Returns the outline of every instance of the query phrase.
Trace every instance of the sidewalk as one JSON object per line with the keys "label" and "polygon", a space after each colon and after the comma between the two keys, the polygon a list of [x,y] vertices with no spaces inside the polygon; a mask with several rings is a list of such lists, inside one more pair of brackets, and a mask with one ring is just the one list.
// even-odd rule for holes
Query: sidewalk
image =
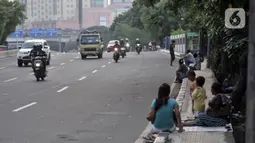
{"label": "sidewalk", "polygon": [[[174,143],[235,143],[233,135],[233,133],[231,132],[216,131],[216,127],[214,131],[196,131],[195,126],[193,131],[186,131],[182,133],[178,133],[170,134],[169,138],[172,138],[174,141]],[[193,116],[192,113],[191,100],[189,86],[188,82],[186,81],[187,82],[183,82],[182,87],[179,94],[177,98],[177,102],[178,102],[181,108],[182,116],[182,120],[184,120],[188,118],[189,117]],[[196,71],[196,75],[199,76],[204,76],[206,80],[206,82],[204,86],[205,89],[206,87],[206,93],[208,97],[206,106],[207,104],[208,106],[208,101],[209,101],[214,97],[211,93],[211,87],[212,83],[216,80],[211,70],[206,68],[206,59],[205,61],[202,65],[202,70],[200,71]],[[214,129],[213,127],[210,129]]]}

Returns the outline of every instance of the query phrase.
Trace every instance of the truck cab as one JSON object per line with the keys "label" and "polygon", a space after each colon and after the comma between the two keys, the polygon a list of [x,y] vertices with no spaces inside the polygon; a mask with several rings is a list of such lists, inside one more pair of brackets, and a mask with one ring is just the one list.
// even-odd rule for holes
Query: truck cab
{"label": "truck cab", "polygon": [[102,40],[101,34],[95,31],[89,32],[91,31],[84,31],[86,32],[82,32],[77,40],[78,44],[78,47],[81,55],[81,59],[86,59],[88,55],[89,56],[98,56],[98,59],[101,59],[103,56],[103,38]]}

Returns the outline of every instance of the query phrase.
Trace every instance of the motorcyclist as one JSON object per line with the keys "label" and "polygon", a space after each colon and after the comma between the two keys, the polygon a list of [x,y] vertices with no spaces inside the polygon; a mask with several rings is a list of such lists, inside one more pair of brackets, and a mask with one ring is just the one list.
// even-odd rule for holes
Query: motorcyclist
{"label": "motorcyclist", "polygon": [[152,43],[152,46],[156,46],[156,41],[154,40],[150,43]]}
{"label": "motorcyclist", "polygon": [[118,48],[118,51],[120,51],[121,47],[118,42],[119,41],[115,41],[115,45],[113,47],[115,48],[113,49]]}
{"label": "motorcyclist", "polygon": [[152,43],[152,50],[154,51],[156,48],[156,41],[154,40],[150,43]]}
{"label": "motorcyclist", "polygon": [[129,39],[127,38],[125,39],[126,43],[129,43]]}
{"label": "motorcyclist", "polygon": [[125,42],[124,39],[121,39],[120,42],[120,46],[123,47],[125,46]]}
{"label": "motorcyclist", "polygon": [[136,44],[140,44],[140,42],[139,38],[136,38]]}
{"label": "motorcyclist", "polygon": [[34,67],[34,63],[33,65],[35,58],[35,57],[40,56],[38,57],[43,57],[41,58],[43,66],[45,73],[45,74],[47,73],[46,66],[46,61],[45,57],[47,56],[46,52],[42,50],[42,44],[40,43],[36,43],[35,45],[34,43],[33,49],[32,49],[30,54],[32,61],[32,66],[33,70],[35,70]]}

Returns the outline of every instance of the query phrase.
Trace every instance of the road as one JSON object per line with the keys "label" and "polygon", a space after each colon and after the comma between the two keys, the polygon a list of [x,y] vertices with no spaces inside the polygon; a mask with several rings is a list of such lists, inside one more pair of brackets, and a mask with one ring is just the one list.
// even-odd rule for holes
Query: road
{"label": "road", "polygon": [[145,52],[138,55],[135,53],[128,53],[127,58],[122,59],[117,63],[112,62],[112,53],[104,54],[104,59],[93,59],[81,60],[77,53],[55,54],[52,58],[52,63],[48,68],[49,74],[46,80],[41,82],[36,82],[34,75],[33,77],[31,67],[27,67],[17,68],[15,57],[11,57],[0,60],[0,113],[1,117],[0,122],[0,143],[63,143],[67,142],[71,143],[130,143],[135,141],[148,123],[145,118],[148,112],[152,100],[157,94],[157,89],[161,83],[166,82],[170,84],[173,80],[176,67],[169,67],[169,55],[158,52]]}

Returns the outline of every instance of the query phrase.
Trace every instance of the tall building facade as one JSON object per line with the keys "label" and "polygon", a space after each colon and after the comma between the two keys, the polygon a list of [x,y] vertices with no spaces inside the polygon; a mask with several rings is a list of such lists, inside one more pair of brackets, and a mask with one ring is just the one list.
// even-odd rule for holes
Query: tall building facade
{"label": "tall building facade", "polygon": [[26,29],[31,28],[72,28],[79,29],[79,8],[82,8],[82,27],[84,28],[97,25],[110,26],[114,17],[124,12],[132,7],[132,0],[82,0],[82,5],[83,6],[79,5],[79,0],[18,0],[22,3],[26,5],[26,14],[27,18],[24,25],[23,25]]}

